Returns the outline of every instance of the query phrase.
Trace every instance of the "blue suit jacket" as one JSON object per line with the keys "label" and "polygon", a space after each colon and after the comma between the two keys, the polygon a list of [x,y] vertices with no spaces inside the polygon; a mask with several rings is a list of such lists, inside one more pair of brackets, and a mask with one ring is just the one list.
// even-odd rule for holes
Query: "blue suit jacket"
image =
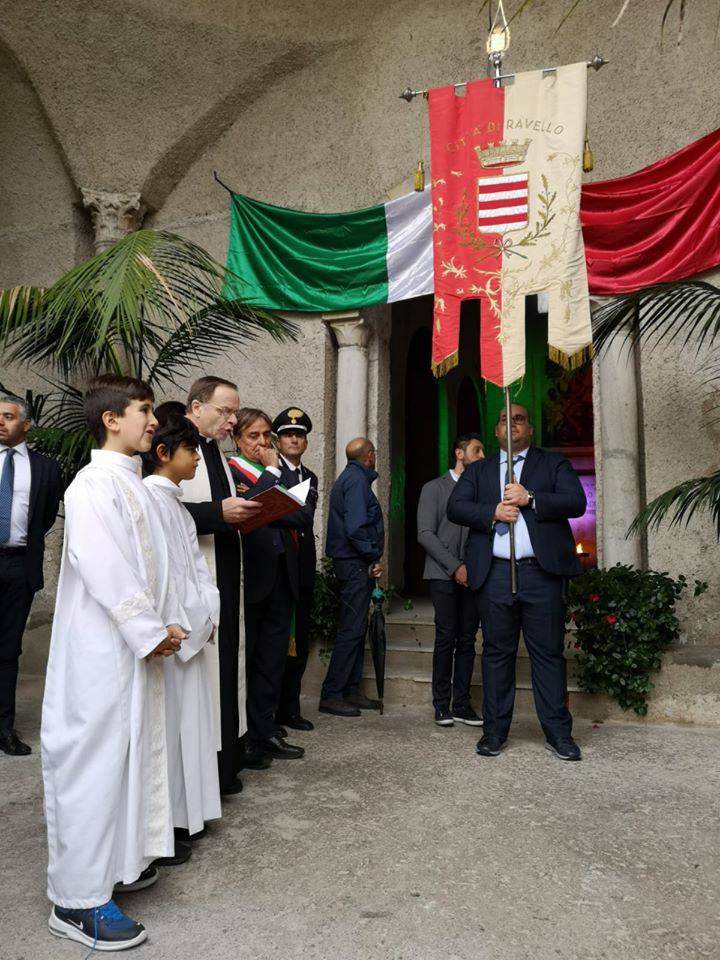
{"label": "blue suit jacket", "polygon": [[[522,508],[537,563],[548,573],[564,577],[574,577],[582,572],[568,518],[582,516],[586,509],[586,497],[578,476],[569,461],[561,455],[530,446],[523,468],[521,480],[523,486],[535,494],[535,508]],[[447,517],[453,522],[470,528],[465,555],[471,589],[479,589],[487,577],[492,561],[495,510],[500,500],[500,461],[497,455],[468,465],[458,480],[448,502]]]}

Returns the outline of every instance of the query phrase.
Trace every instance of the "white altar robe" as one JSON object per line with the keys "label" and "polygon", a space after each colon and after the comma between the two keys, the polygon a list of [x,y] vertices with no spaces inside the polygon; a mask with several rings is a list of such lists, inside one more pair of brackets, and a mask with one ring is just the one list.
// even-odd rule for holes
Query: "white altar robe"
{"label": "white altar robe", "polygon": [[170,551],[170,574],[173,579],[184,622],[190,627],[179,656],[165,659],[164,665],[166,692],[166,725],[170,789],[175,827],[185,828],[192,834],[202,830],[205,821],[221,818],[221,810],[216,745],[220,733],[216,730],[212,691],[212,661],[207,652],[215,642],[207,643],[219,624],[220,608],[219,595],[199,546],[193,519],[179,501],[182,489],[164,476],[152,475],[144,480],[162,523]]}
{"label": "white altar robe", "polygon": [[[247,694],[245,655],[244,597],[243,577],[241,573],[239,587],[240,594],[239,615],[238,682],[238,703],[239,723],[238,738],[247,732],[246,700]],[[209,476],[205,459],[201,456],[194,479],[182,481],[180,485],[182,501],[194,503],[210,502],[212,498]],[[207,655],[212,666],[212,689],[217,735],[216,750],[221,750],[220,733],[220,673],[218,644],[208,647]],[[212,579],[216,583],[215,539],[214,534],[197,536],[201,552],[208,566]],[[235,482],[224,455],[222,461],[230,486],[231,491],[235,491]]]}
{"label": "white altar robe", "polygon": [[91,908],[111,900],[115,882],[133,882],[154,858],[173,855],[174,843],[166,751],[163,665],[160,658],[144,659],[166,635],[166,624],[181,621],[174,605],[168,567],[168,552],[162,529],[133,458],[104,450],[92,452],[91,463],[79,472],[65,494],[65,532],[42,713],[41,746],[49,852],[48,895],[52,902],[66,908]]}

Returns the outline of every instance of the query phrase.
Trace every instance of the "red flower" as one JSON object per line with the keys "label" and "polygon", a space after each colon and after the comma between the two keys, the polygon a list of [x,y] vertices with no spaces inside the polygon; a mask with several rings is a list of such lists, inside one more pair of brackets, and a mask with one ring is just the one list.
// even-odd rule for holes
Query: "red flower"
{"label": "red flower", "polygon": [[588,599],[594,603],[598,603],[600,599],[600,595],[596,593],[593,593],[588,596]]}
{"label": "red flower", "polygon": [[608,614],[605,618],[608,624],[612,625],[616,624],[618,619],[616,615]]}
{"label": "red flower", "polygon": [[581,649],[581,645],[579,642],[575,642],[574,644],[574,648],[577,650]]}

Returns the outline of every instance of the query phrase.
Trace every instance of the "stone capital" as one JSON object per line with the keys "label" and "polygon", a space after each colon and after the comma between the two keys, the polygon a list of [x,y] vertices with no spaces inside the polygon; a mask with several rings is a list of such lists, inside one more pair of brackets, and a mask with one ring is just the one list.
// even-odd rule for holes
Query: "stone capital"
{"label": "stone capital", "polygon": [[92,221],[95,235],[94,242],[96,252],[101,252],[128,234],[140,228],[146,209],[139,193],[133,192],[124,193],[82,188],[83,206],[89,211]]}
{"label": "stone capital", "polygon": [[357,311],[323,314],[322,319],[333,331],[337,340],[339,348],[352,347],[363,350],[367,348],[370,332],[369,324],[363,316]]}

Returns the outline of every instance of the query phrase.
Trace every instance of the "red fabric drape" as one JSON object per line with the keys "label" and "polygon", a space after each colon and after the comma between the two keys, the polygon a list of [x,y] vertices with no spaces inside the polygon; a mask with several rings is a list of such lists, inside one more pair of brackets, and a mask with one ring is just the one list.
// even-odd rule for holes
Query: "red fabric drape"
{"label": "red fabric drape", "polygon": [[637,172],[621,178],[585,185],[582,189],[581,213],[590,292],[597,294],[616,294],[633,291],[658,283],[686,278],[720,265],[720,130],[716,130],[673,154]]}

